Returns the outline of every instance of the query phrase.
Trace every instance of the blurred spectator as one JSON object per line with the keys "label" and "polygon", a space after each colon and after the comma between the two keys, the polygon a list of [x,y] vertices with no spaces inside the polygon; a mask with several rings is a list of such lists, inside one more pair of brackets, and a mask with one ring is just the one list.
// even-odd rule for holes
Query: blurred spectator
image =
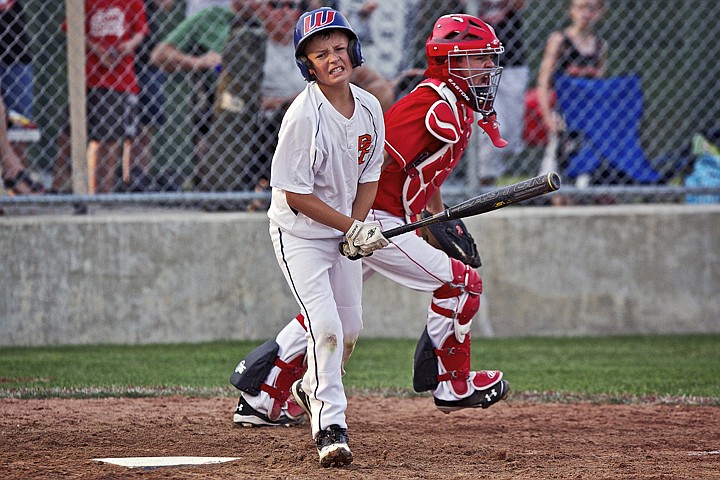
{"label": "blurred spectator", "polygon": [[[261,87],[263,76],[261,69],[266,59],[267,34],[262,22],[252,9],[247,15],[235,15],[230,25],[229,35],[222,51],[222,68],[215,92],[212,123],[207,139],[208,151],[196,168],[199,190],[235,191],[254,189],[258,182],[257,140],[261,125]],[[219,209],[231,208],[225,204],[218,204]],[[233,208],[245,207],[244,203]]]}
{"label": "blurred spectator", "polygon": [[400,63],[399,72],[411,69],[426,69],[425,43],[438,16],[453,13],[466,13],[466,0],[408,0],[406,7],[405,29],[403,43],[404,47],[404,55]]}
{"label": "blurred spectator", "polygon": [[[34,79],[32,63],[33,59],[30,47],[30,39],[28,34],[24,7],[20,0],[0,0],[0,86],[4,94],[3,99],[8,111],[16,112],[29,119],[33,119],[33,89]],[[25,142],[11,141],[14,154],[18,156],[23,164],[26,164]]]}
{"label": "blurred spectator", "polygon": [[364,1],[359,7],[349,10],[349,21],[356,27],[354,27],[361,45],[372,45],[374,42],[371,20],[373,12],[377,9],[377,3],[373,1]]}
{"label": "blurred spectator", "polygon": [[144,0],[145,9],[148,27],[148,33],[138,48],[136,57],[135,68],[140,91],[138,99],[138,127],[137,136],[133,139],[130,154],[131,167],[129,172],[130,178],[123,179],[128,183],[131,190],[136,191],[151,190],[156,188],[151,174],[152,162],[152,145],[153,135],[165,121],[164,105],[165,101],[164,91],[165,75],[161,70],[150,62],[150,57],[152,50],[159,40],[158,35],[159,28],[157,15],[158,11],[169,12],[174,5],[175,0]]}
{"label": "blurred spectator", "polygon": [[[595,29],[605,10],[605,0],[570,0],[569,8],[570,26],[551,33],[547,41],[538,75],[538,86],[539,102],[545,124],[549,132],[549,138],[542,164],[540,173],[558,170],[558,152],[560,144],[560,136],[565,129],[565,123],[560,113],[551,106],[551,99],[554,86],[554,78],[560,74],[577,77],[590,78],[601,78],[605,76],[605,70],[607,54],[607,43],[595,33]],[[556,194],[553,198],[554,203],[567,203],[569,199]],[[585,185],[589,180],[583,177],[578,179],[578,185]]]}
{"label": "blurred spectator", "polygon": [[[258,143],[257,153],[258,167],[254,173],[256,178],[256,191],[269,190],[270,163],[277,144],[280,125],[287,108],[294,99],[305,87],[306,83],[303,78],[296,73],[297,66],[287,60],[295,57],[293,36],[296,22],[308,7],[308,2],[296,0],[275,1],[271,0],[260,1],[258,13],[263,22],[267,34],[266,57],[263,67],[261,90],[263,92],[259,133],[256,139]],[[250,209],[261,209],[266,207],[265,202],[255,202]]]}
{"label": "blurred spectator", "polygon": [[[692,150],[693,160],[692,171],[684,178],[684,186],[689,187],[720,187],[720,129],[717,129],[693,135],[692,144]],[[720,195],[707,195],[691,194],[686,196],[686,202],[692,204],[699,204],[720,203]]]}
{"label": "blurred spectator", "polygon": [[[187,18],[167,35],[151,52],[151,63],[167,73],[176,73],[181,72],[190,73],[192,121],[193,168],[197,168],[201,160],[207,153],[207,135],[212,124],[213,106],[218,74],[222,68],[222,52],[229,35],[231,23],[236,15],[252,16],[255,8],[256,0],[231,0],[229,9],[215,6],[205,8]],[[201,181],[196,170],[193,181],[196,188]]]}
{"label": "blurred spectator", "polygon": [[[250,174],[257,180],[252,188],[262,190],[266,188],[269,175],[270,162],[277,140],[277,133],[286,108],[306,84],[302,77],[297,75],[296,66],[283,60],[294,57],[293,33],[296,21],[309,5],[306,1],[232,0],[230,11],[215,6],[208,8],[185,20],[153,49],[151,62],[166,72],[192,72],[202,77],[203,82],[193,82],[193,122],[195,126],[193,132],[195,148],[193,165],[198,166],[208,153],[207,135],[211,128],[213,116],[213,106],[218,104],[214,95],[217,86],[218,72],[222,67],[222,51],[229,38],[230,28],[234,15],[243,12],[257,16],[262,20],[267,36],[262,73],[253,70],[256,77],[261,78],[261,116],[255,141],[257,165]],[[365,67],[354,70],[353,81],[378,97],[386,109],[394,101],[393,84],[370,68]],[[194,182],[206,186],[207,182],[198,175]],[[206,172],[209,165],[195,171]]]}
{"label": "blurred spectator", "polygon": [[505,53],[501,56],[500,63],[503,68],[502,77],[494,104],[498,120],[503,132],[503,138],[508,141],[508,145],[501,149],[496,148],[486,135],[479,135],[478,166],[478,179],[480,185],[493,185],[499,177],[504,174],[511,159],[522,152],[524,148],[522,136],[524,107],[524,100],[529,78],[529,70],[523,38],[523,14],[524,0],[479,0],[478,5],[478,12],[477,16],[492,26],[505,49]]}
{"label": "blurred spectator", "polygon": [[[148,31],[143,0],[85,0],[87,115],[88,139],[90,143],[88,157],[89,193],[108,193],[114,190],[116,183],[117,162],[122,158],[123,141],[135,138],[137,127],[137,97],[139,90],[135,69],[135,53]],[[67,31],[67,18],[61,27]]]}
{"label": "blurred spectator", "polygon": [[204,9],[212,7],[219,7],[227,9],[230,9],[231,4],[231,0],[185,0],[185,18],[190,17],[194,15]]}
{"label": "blurred spectator", "polygon": [[8,127],[7,114],[5,103],[2,98],[2,91],[0,88],[0,165],[2,168],[2,174],[3,184],[10,194],[16,194],[44,193],[45,189],[42,185],[33,179],[25,168],[22,161],[15,151],[8,138]]}
{"label": "blurred spectator", "polygon": [[[297,21],[306,8],[306,2],[290,1],[262,1],[259,13],[268,36],[266,55],[267,59],[263,67],[263,75],[262,88],[263,96],[262,105],[264,116],[270,121],[270,135],[276,134],[274,127],[278,127],[286,108],[305,87],[306,83],[302,77],[296,74],[297,66],[282,59],[294,58],[295,54],[294,50],[293,33]],[[273,120],[274,115],[279,118]]]}

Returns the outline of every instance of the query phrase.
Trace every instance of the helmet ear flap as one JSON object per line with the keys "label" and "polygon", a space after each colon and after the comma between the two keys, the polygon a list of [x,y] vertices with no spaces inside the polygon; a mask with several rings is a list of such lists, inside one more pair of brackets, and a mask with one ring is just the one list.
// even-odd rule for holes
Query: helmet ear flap
{"label": "helmet ear flap", "polygon": [[310,82],[316,79],[315,75],[310,72],[311,64],[307,57],[303,55],[296,58],[296,63],[306,81]]}
{"label": "helmet ear flap", "polygon": [[357,67],[362,65],[363,61],[360,43],[358,39],[349,35],[349,39],[348,50],[351,63],[352,67]]}

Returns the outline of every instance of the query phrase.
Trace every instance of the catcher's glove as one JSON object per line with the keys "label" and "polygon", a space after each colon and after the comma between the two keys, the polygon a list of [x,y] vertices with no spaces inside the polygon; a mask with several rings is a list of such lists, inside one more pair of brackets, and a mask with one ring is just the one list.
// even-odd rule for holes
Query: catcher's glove
{"label": "catcher's glove", "polygon": [[[465,264],[475,268],[481,267],[481,260],[474,240],[462,220],[457,219],[444,222],[428,225],[419,229],[420,236],[432,246],[443,251],[449,256],[461,261]],[[422,218],[426,218],[432,215],[423,210]]]}

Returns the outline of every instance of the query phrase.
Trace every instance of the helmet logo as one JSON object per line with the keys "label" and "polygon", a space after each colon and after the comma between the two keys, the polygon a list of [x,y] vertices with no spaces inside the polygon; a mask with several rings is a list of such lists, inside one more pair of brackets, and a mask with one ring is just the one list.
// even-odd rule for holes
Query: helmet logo
{"label": "helmet logo", "polygon": [[453,86],[456,91],[461,94],[464,99],[465,99],[467,103],[470,103],[470,98],[467,94],[452,78],[448,78],[446,82]]}
{"label": "helmet logo", "polygon": [[304,35],[306,35],[313,30],[320,27],[331,24],[334,22],[336,12],[328,9],[329,10],[321,10],[314,13],[314,15],[309,15],[305,17],[303,27],[304,31]]}

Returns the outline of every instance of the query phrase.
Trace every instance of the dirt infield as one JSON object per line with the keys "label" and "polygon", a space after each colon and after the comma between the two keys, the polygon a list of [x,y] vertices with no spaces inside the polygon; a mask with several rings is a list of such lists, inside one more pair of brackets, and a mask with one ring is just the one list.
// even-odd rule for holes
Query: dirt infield
{"label": "dirt infield", "polygon": [[[486,410],[468,410],[445,415],[436,410],[429,398],[396,398],[353,396],[349,398],[349,433],[355,461],[348,469],[321,469],[306,424],[300,427],[253,429],[235,427],[230,419],[235,400],[230,398],[163,397],[159,398],[67,400],[63,399],[32,400],[0,399],[0,479],[60,478],[101,479],[194,479],[299,478],[303,479],[350,478],[440,479],[485,478],[494,479],[715,479],[720,478],[720,407],[652,404],[615,405],[540,403],[515,400],[511,398]],[[183,456],[237,457],[241,459],[223,464],[142,469],[134,469],[96,462],[92,458]]]}

